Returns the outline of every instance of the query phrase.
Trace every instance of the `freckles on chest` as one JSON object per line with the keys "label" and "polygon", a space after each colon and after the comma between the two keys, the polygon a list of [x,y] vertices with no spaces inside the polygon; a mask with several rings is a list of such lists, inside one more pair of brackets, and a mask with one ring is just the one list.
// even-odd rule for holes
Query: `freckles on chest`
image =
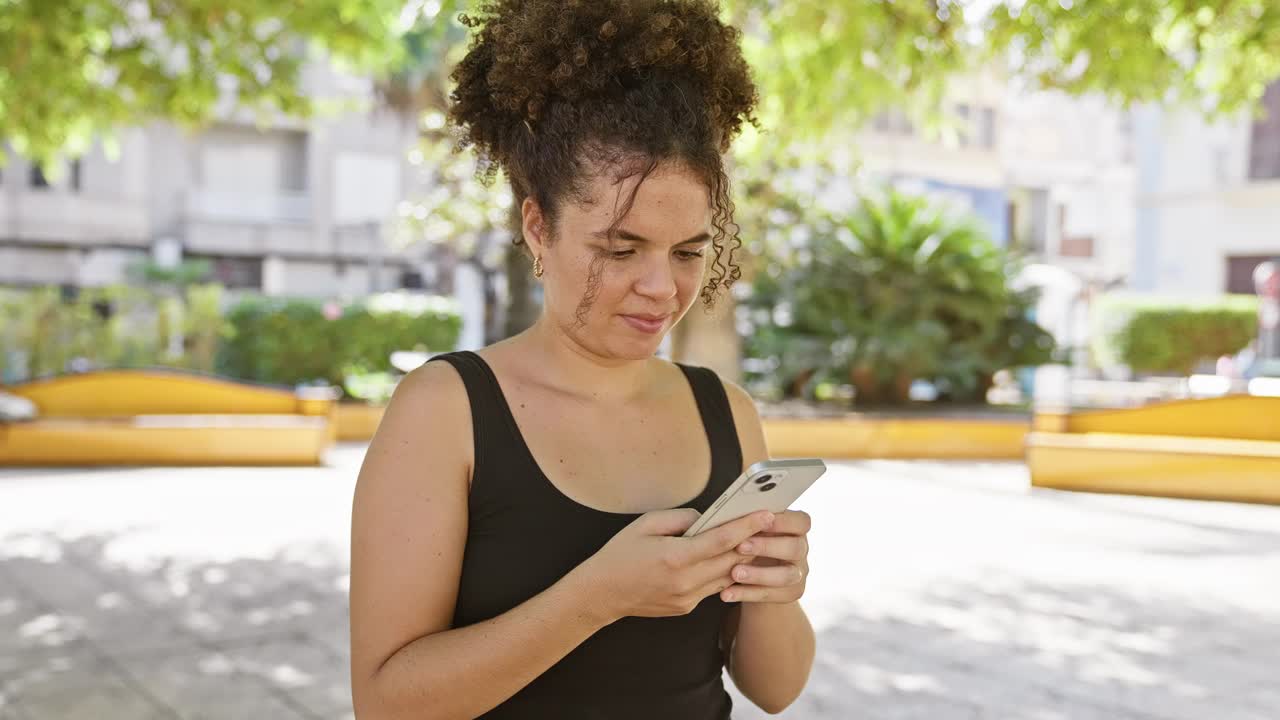
{"label": "freckles on chest", "polygon": [[653,413],[577,411],[558,414],[530,414],[530,429],[525,433],[532,452],[546,477],[566,495],[583,504],[612,512],[639,512],[658,507],[669,507],[687,500],[704,486],[710,469],[709,450],[700,424],[685,428],[681,422],[654,417]]}
{"label": "freckles on chest", "polygon": [[601,461],[609,461],[615,470],[624,468],[649,469],[669,463],[672,459],[685,457],[697,447],[670,422],[637,413],[616,413],[584,412],[578,414],[546,419],[535,432],[537,447],[545,450],[546,458],[538,458],[549,466],[547,471],[569,476],[591,475]]}

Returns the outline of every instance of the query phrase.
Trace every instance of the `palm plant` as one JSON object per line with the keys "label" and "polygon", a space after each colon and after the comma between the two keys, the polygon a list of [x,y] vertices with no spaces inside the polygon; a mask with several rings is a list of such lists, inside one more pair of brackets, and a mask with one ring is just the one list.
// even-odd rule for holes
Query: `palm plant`
{"label": "palm plant", "polygon": [[[807,349],[801,355],[813,371],[824,370],[849,377],[861,402],[900,402],[906,400],[911,383],[920,378],[936,380],[954,397],[973,397],[990,382],[990,375],[1008,363],[1038,360],[1024,352],[1012,355],[1010,345],[1042,347],[1042,330],[1025,320],[1027,298],[1013,293],[1007,285],[1015,260],[989,240],[975,221],[958,217],[922,198],[891,191],[864,197],[856,210],[845,216],[819,215],[811,220],[807,240],[776,255],[777,267],[756,276],[750,306],[773,309],[760,331],[778,351],[779,365],[785,367],[789,341]],[[821,341],[826,352],[814,353],[812,343]],[[791,368],[792,376],[803,376],[803,369]]]}

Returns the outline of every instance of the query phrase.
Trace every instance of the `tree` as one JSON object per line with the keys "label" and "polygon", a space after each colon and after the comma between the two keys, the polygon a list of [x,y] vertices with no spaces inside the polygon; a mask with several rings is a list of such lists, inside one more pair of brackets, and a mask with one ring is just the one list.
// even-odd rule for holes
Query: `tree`
{"label": "tree", "polygon": [[1101,93],[1117,103],[1168,102],[1187,104],[1207,113],[1229,113],[1254,109],[1268,82],[1280,76],[1280,6],[1272,0],[1222,0],[1213,3],[1163,0],[1004,0],[991,4],[948,1],[831,3],[824,0],[723,0],[726,11],[744,30],[744,47],[761,87],[763,122],[783,142],[759,143],[759,151],[775,152],[792,141],[819,139],[834,129],[860,125],[885,107],[902,107],[917,114],[919,120],[938,122],[939,102],[949,81],[959,73],[993,67],[1039,86],[1076,94]]}
{"label": "tree", "polygon": [[[947,0],[832,3],[828,0],[722,0],[725,17],[744,30],[744,46],[761,88],[761,116],[769,141],[750,133],[737,145],[734,162],[750,173],[819,158],[848,143],[838,135],[887,107],[904,108],[924,127],[939,127],[944,89],[957,74],[994,67],[1038,85],[1074,93],[1101,93],[1120,103],[1154,101],[1186,103],[1211,114],[1253,109],[1268,82],[1280,75],[1280,8],[1274,0],[1218,0],[1213,3],[1159,0],[1005,0],[987,4]],[[213,115],[223,77],[232,80],[239,104],[266,112],[306,115],[315,110],[299,86],[304,47],[309,44],[360,70],[387,75],[381,87],[386,105],[415,114],[442,111],[448,95],[448,71],[465,46],[466,34],[455,17],[480,0],[345,0],[315,0],[290,4],[287,13],[265,0],[12,0],[0,4],[0,131],[18,151],[46,163],[59,154],[82,154],[93,137],[155,117],[197,126]],[[716,334],[732,336],[732,298],[725,297]],[[517,311],[528,304],[527,293],[516,292]],[[522,258],[512,256],[509,271],[524,267]],[[690,325],[702,322],[703,314],[695,309]]]}
{"label": "tree", "polygon": [[400,62],[399,21],[405,0],[312,0],[287,5],[259,0],[12,0],[0,4],[0,133],[16,151],[50,167],[57,155],[82,155],[95,137],[105,137],[108,152],[116,152],[112,132],[155,118],[197,127],[212,118],[222,92],[233,91],[238,104],[265,113],[277,112],[306,117],[316,109],[301,87],[301,73],[309,46],[325,51],[336,61],[361,71],[380,72]]}

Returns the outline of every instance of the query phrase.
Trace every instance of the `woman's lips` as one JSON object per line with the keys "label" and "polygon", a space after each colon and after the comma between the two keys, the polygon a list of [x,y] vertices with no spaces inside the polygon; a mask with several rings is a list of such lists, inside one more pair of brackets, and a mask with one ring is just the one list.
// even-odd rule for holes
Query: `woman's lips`
{"label": "woman's lips", "polygon": [[654,334],[661,331],[670,317],[670,315],[660,316],[647,316],[625,315],[620,316],[630,325],[638,330],[645,333]]}

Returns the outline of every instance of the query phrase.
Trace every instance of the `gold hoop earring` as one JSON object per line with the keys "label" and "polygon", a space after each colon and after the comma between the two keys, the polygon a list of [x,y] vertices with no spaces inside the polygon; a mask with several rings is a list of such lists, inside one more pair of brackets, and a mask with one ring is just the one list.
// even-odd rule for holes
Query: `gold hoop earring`
{"label": "gold hoop earring", "polygon": [[540,278],[544,273],[544,269],[540,255],[539,257],[535,257],[533,264],[533,272],[534,276]]}

